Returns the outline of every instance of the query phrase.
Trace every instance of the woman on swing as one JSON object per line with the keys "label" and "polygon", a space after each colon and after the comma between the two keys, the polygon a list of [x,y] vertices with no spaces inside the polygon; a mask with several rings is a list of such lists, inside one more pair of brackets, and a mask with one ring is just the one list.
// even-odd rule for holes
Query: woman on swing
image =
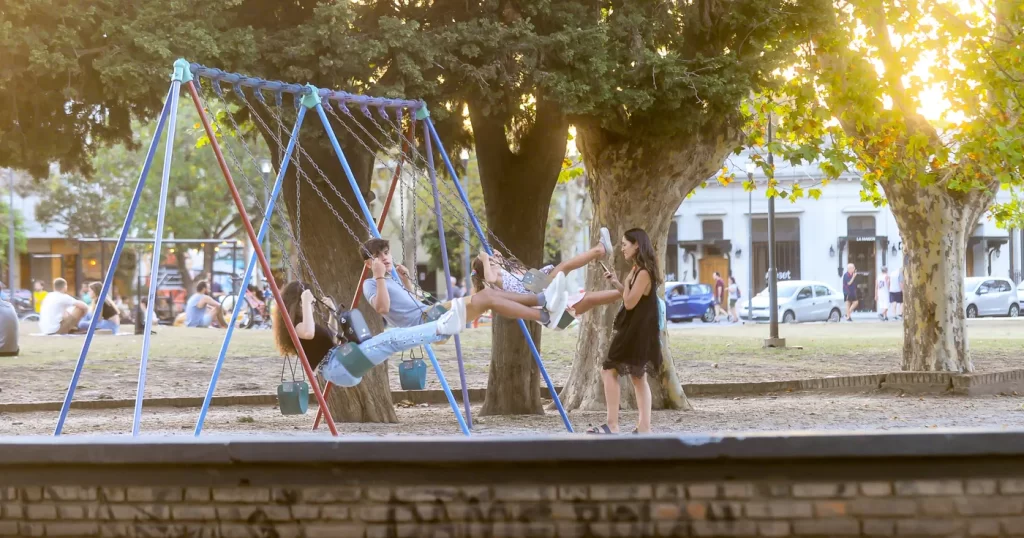
{"label": "woman on swing", "polygon": [[[338,386],[347,387],[358,385],[363,376],[351,374],[345,362],[345,354],[353,352],[340,346],[348,335],[351,342],[368,362],[369,368],[382,363],[392,354],[448,339],[451,335],[458,334],[466,325],[466,309],[462,301],[455,301],[452,308],[435,321],[406,328],[393,329],[372,337],[361,316],[357,311],[342,314],[340,323],[349,325],[336,338],[328,328],[315,322],[313,314],[313,303],[316,299],[307,284],[293,280],[281,290],[286,312],[293,323],[302,348],[313,370],[319,369],[326,380]],[[276,345],[284,356],[298,355],[283,320],[281,309],[274,307],[273,312]]]}
{"label": "woman on swing", "polygon": [[[474,261],[472,278],[474,293],[478,293],[487,288],[518,294],[532,295],[524,286],[522,282],[524,274],[520,271],[511,272],[502,267],[500,253],[490,256],[482,251]],[[567,274],[572,271],[583,267],[592,262],[605,258],[610,260],[613,256],[614,252],[610,239],[610,234],[608,228],[602,227],[599,232],[599,243],[587,251],[562,262],[556,266],[548,265],[539,270],[546,274]],[[566,310],[572,317],[578,317],[593,308],[613,302],[620,297],[596,292],[580,292],[567,295]],[[558,319],[552,328],[559,331]]]}

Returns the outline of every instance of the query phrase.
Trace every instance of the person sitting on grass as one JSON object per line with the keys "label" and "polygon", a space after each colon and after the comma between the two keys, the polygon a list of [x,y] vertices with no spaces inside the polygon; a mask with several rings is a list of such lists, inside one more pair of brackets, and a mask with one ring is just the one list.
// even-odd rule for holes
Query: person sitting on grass
{"label": "person sitting on grass", "polygon": [[[364,296],[373,307],[392,327],[412,327],[424,322],[431,307],[415,294],[415,287],[411,281],[408,269],[400,265],[393,265],[389,242],[383,239],[372,239],[362,246],[364,263],[371,270],[372,278],[363,282],[362,289]],[[486,289],[465,298],[466,319],[474,320],[489,310],[498,315],[513,319],[520,319],[539,322],[549,328],[555,328],[565,310],[568,299],[564,274],[559,271],[541,294],[522,294],[493,289]],[[402,280],[401,285],[389,276],[393,266]],[[449,311],[455,301],[442,304]]]}
{"label": "person sitting on grass", "polygon": [[226,327],[226,322],[223,316],[223,311],[219,302],[208,294],[209,286],[205,280],[200,280],[196,285],[196,292],[188,300],[185,307],[185,326],[205,328],[213,326],[215,320],[218,324],[217,327]]}
{"label": "person sitting on grass", "polygon": [[[312,369],[318,370],[326,380],[341,387],[352,387],[361,383],[362,375],[353,375],[345,364],[343,355],[352,352],[339,345],[347,341],[345,334],[363,334],[366,340],[352,342],[371,365],[375,366],[385,361],[390,355],[428,344],[439,342],[461,332],[466,324],[466,298],[459,298],[452,301],[451,309],[435,321],[389,330],[373,337],[361,322],[361,316],[357,311],[347,312],[337,316],[344,319],[354,328],[344,334],[335,335],[327,326],[316,323],[313,313],[313,303],[316,299],[307,284],[295,280],[287,284],[281,291],[286,313],[293,324],[301,346]],[[276,345],[284,356],[296,356],[297,351],[286,327],[280,308],[273,308],[273,323]]]}
{"label": "person sitting on grass", "polygon": [[47,335],[60,334],[72,334],[77,330],[79,322],[88,313],[88,306],[82,301],[74,298],[67,294],[67,281],[62,278],[56,278],[53,282],[53,292],[48,293],[42,301],[39,314],[39,324],[40,332]]}
{"label": "person sitting on grass", "polygon": [[120,324],[120,313],[114,302],[107,298],[100,309],[98,306],[98,299],[101,293],[102,287],[102,282],[93,282],[87,286],[87,290],[86,294],[90,297],[91,308],[78,324],[78,330],[81,332],[87,332],[93,317],[96,315],[96,311],[100,310],[101,319],[97,323],[96,330],[109,330],[116,335]]}
{"label": "person sitting on grass", "polygon": [[[20,353],[19,340],[19,318],[17,312],[12,303],[0,296],[0,357],[16,356]],[[1,283],[0,285],[0,290],[4,289]]]}

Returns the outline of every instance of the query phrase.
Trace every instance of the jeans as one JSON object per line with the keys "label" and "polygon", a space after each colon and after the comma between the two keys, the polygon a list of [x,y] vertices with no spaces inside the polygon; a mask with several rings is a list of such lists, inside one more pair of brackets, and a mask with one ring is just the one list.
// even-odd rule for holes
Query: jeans
{"label": "jeans", "polygon": [[[390,355],[447,339],[449,335],[438,335],[436,321],[407,328],[395,328],[384,332],[360,344],[359,347],[369,361],[376,365],[383,363]],[[336,385],[343,387],[350,387],[358,385],[361,381],[361,377],[352,376],[332,352],[321,371],[324,378]]]}
{"label": "jeans", "polygon": [[[119,325],[111,320],[102,319],[98,321],[96,328],[98,330],[109,330],[116,335],[118,331]],[[83,331],[87,331],[93,317],[94,311],[90,310],[79,323],[78,330]]]}

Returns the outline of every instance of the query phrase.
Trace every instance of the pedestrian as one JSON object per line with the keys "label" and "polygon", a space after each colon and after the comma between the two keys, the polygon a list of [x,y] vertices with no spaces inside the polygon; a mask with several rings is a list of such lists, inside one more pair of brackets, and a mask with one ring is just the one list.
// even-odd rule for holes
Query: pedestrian
{"label": "pedestrian", "polygon": [[890,281],[888,272],[886,267],[882,267],[880,273],[876,286],[875,293],[875,297],[876,305],[879,317],[882,321],[888,321],[888,315],[890,299]]}
{"label": "pedestrian", "polygon": [[897,320],[901,319],[903,312],[903,304],[904,300],[903,287],[903,267],[901,264],[896,273],[895,278],[891,279],[890,286],[889,300],[894,319]]}
{"label": "pedestrian", "polygon": [[632,261],[632,268],[626,277],[624,286],[611,271],[604,275],[621,295],[623,303],[614,320],[612,338],[607,358],[602,364],[601,376],[605,395],[607,416],[605,424],[586,430],[591,434],[611,434],[619,432],[620,376],[630,375],[636,397],[638,413],[638,421],[633,433],[649,433],[651,428],[652,395],[647,375],[658,375],[662,362],[657,291],[661,281],[654,249],[646,232],[638,227],[625,232],[620,242],[622,252],[627,261]]}
{"label": "pedestrian", "polygon": [[857,276],[855,266],[852,262],[847,265],[847,271],[843,276],[843,287],[844,299],[846,306],[846,317],[847,321],[852,322],[852,313],[856,308],[859,303],[857,295],[856,280]]}
{"label": "pedestrian", "polygon": [[728,288],[729,298],[729,312],[732,321],[738,323],[739,319],[736,306],[741,296],[740,289],[734,277],[730,275],[729,281],[730,281]]}
{"label": "pedestrian", "polygon": [[719,272],[713,272],[714,284],[714,297],[713,297],[715,308],[715,322],[719,322],[719,316],[723,314],[728,317],[728,311],[726,308],[726,285]]}

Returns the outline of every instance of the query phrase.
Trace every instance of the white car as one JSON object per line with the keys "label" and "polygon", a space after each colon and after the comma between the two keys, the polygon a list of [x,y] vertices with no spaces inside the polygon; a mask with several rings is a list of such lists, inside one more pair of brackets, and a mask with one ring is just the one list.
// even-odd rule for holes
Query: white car
{"label": "white car", "polygon": [[997,277],[968,277],[964,281],[966,318],[975,318],[985,316],[1004,316],[1015,317],[1019,315],[1021,306],[1019,302],[1017,290],[1009,279]]}
{"label": "white car", "polygon": [[1019,301],[1019,310],[1024,307],[1024,281],[1023,279],[1017,287],[1017,293]]}
{"label": "white car", "polygon": [[[826,321],[837,322],[841,320],[844,306],[843,295],[821,281],[778,281],[778,319],[785,323],[816,321]],[[740,303],[740,310],[744,319],[769,320],[769,293],[767,288],[752,298],[752,312],[746,303]]]}

